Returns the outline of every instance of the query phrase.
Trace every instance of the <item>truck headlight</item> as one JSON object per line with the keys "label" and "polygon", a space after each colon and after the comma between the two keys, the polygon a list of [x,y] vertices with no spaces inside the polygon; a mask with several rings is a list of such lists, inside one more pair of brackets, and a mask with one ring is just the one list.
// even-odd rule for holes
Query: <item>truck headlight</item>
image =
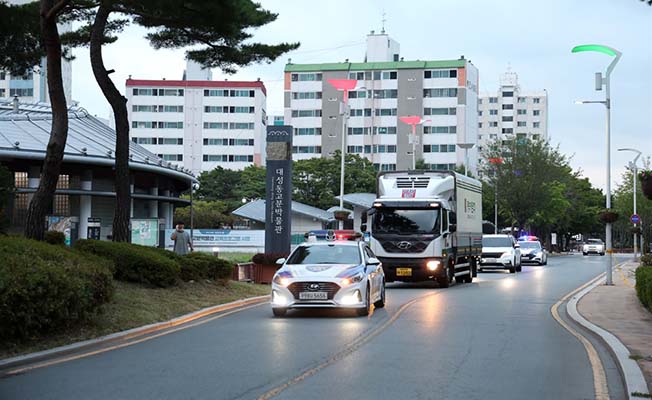
{"label": "truck headlight", "polygon": [[426,263],[426,266],[429,271],[435,271],[440,267],[441,263],[440,261],[436,260],[431,260]]}

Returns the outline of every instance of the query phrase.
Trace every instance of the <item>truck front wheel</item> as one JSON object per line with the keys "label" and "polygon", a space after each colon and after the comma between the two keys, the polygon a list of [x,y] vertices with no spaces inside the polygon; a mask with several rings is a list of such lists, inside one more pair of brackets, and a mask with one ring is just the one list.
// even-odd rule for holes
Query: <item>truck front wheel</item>
{"label": "truck front wheel", "polygon": [[448,288],[450,285],[452,281],[454,274],[452,273],[453,267],[453,266],[449,264],[446,269],[445,275],[444,276],[440,276],[436,279],[438,283],[441,288]]}

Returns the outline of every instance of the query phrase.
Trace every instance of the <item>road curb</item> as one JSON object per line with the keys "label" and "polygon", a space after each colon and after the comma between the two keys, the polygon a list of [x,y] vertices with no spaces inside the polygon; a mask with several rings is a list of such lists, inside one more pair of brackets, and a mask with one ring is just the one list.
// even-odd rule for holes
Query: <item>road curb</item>
{"label": "road curb", "polygon": [[649,394],[648,387],[642,372],[636,362],[630,358],[631,353],[627,348],[616,336],[604,329],[590,322],[581,315],[577,309],[578,302],[587,294],[596,287],[604,283],[605,279],[604,277],[594,282],[572,296],[568,301],[566,308],[568,316],[575,322],[599,336],[610,350],[615,357],[621,374],[624,380],[628,398],[633,399],[640,398],[632,396],[632,393],[638,393]]}
{"label": "road curb", "polygon": [[10,369],[53,359],[91,348],[123,340],[133,339],[144,335],[157,332],[191,322],[214,314],[260,303],[268,301],[270,297],[266,295],[248,298],[206,308],[163,322],[155,323],[100,337],[33,353],[0,360],[0,376],[5,371]]}

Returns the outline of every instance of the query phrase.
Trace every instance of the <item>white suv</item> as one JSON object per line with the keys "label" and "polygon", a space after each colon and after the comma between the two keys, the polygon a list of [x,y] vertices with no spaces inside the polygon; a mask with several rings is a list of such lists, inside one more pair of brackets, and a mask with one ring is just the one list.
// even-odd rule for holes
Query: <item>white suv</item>
{"label": "white suv", "polygon": [[591,253],[595,253],[604,256],[605,254],[605,246],[601,239],[587,239],[586,243],[582,247],[582,252],[585,256]]}
{"label": "white suv", "polygon": [[506,234],[496,234],[492,235],[483,235],[482,244],[483,244],[480,269],[508,269],[510,273],[520,272],[522,268],[521,261],[521,255],[520,246],[513,236]]}

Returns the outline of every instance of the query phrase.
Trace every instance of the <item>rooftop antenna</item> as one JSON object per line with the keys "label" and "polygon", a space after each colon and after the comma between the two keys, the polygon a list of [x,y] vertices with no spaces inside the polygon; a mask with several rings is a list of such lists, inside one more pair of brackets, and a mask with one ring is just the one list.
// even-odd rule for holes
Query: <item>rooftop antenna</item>
{"label": "rooftop antenna", "polygon": [[385,34],[385,28],[386,18],[386,14],[385,10],[383,10],[382,17],[382,27],[381,34]]}

